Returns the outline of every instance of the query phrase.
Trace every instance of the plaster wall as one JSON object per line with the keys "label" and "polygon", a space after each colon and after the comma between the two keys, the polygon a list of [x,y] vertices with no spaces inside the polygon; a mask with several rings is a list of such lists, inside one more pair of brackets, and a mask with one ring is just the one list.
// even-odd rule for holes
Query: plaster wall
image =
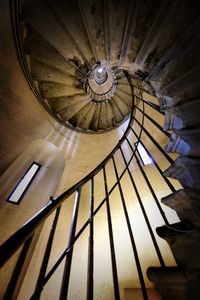
{"label": "plaster wall", "polygon": [[[55,192],[63,172],[65,161],[63,156],[56,146],[49,142],[42,140],[36,140],[30,144],[24,152],[13,162],[0,179],[0,220],[1,224],[0,228],[0,239],[1,243],[6,239],[28,220],[44,206],[48,203],[49,199]],[[34,160],[41,165],[41,166],[33,181],[19,204],[7,202],[8,197]]]}

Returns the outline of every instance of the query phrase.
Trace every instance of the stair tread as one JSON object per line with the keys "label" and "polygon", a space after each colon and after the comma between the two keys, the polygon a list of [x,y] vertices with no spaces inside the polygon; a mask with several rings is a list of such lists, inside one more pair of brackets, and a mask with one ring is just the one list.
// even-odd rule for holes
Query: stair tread
{"label": "stair tread", "polygon": [[51,98],[49,102],[50,102],[52,108],[57,112],[59,112],[59,111],[67,108],[72,105],[75,105],[81,103],[85,101],[90,101],[90,97],[89,96],[84,94],[79,94],[81,95],[67,96],[55,98]]}
{"label": "stair tread", "polygon": [[69,84],[69,85],[58,83],[48,82],[44,82],[44,81],[39,83],[39,87],[42,95],[43,95],[44,98],[53,98],[63,96],[71,96],[77,94],[79,94],[84,91],[81,89],[79,89]]}
{"label": "stair tread", "polygon": [[[26,1],[23,6],[23,11],[25,16],[28,20],[29,24],[42,36],[42,38],[56,48],[59,53],[62,53],[63,56],[73,59],[76,56],[79,60],[83,60],[80,54],[75,47],[68,34],[62,28],[57,16],[54,15],[54,11],[51,9],[51,5],[45,1],[39,1],[36,6],[33,1]],[[41,11],[45,11],[46,18],[48,19],[48,22],[44,22],[43,14],[37,13]]]}
{"label": "stair tread", "polygon": [[85,130],[87,130],[90,126],[90,124],[94,116],[96,107],[96,103],[94,102],[90,102],[90,107],[86,114],[85,114],[83,118],[78,125],[80,127]]}
{"label": "stair tread", "polygon": [[33,57],[30,58],[31,62],[31,73],[33,77],[34,78],[39,81],[43,81],[50,82],[65,84],[73,84],[74,80],[75,80],[73,75],[70,75],[58,70],[51,66],[45,64],[39,60],[38,60]]}
{"label": "stair tread", "polygon": [[115,126],[115,117],[110,103],[108,103],[110,102],[106,103],[107,109],[107,128],[111,128],[111,127]]}
{"label": "stair tread", "polygon": [[78,126],[82,123],[81,122],[87,114],[89,112],[91,105],[91,103],[88,103],[85,105],[75,114],[74,115],[73,117],[69,119],[69,121],[73,126],[78,127],[80,127]]}
{"label": "stair tread", "polygon": [[124,117],[123,115],[116,105],[113,99],[111,99],[110,103],[113,111],[116,122],[117,123],[121,122],[122,121]]}
{"label": "stair tread", "polygon": [[84,101],[83,101],[69,106],[64,109],[60,111],[59,110],[59,115],[67,121],[74,117],[79,111],[83,109],[83,107],[87,105],[91,100],[89,99]]}
{"label": "stair tread", "polygon": [[101,106],[100,114],[99,116],[99,120],[98,129],[105,130],[107,127],[107,108],[105,103],[102,103]]}
{"label": "stair tread", "polygon": [[116,93],[113,98],[113,101],[120,111],[124,117],[130,113],[130,107],[126,104],[125,104],[123,100],[120,100],[122,99],[118,97]]}
{"label": "stair tread", "polygon": [[120,99],[120,101],[124,102],[125,106],[126,104],[131,110],[132,102],[132,96],[122,95],[120,95],[118,89],[115,95],[116,98]]}
{"label": "stair tread", "polygon": [[68,74],[74,75],[74,70],[64,58],[57,52],[33,29],[29,26],[28,29],[27,37],[25,38],[24,43],[25,52],[36,58],[42,62],[52,66],[53,67],[63,72],[70,73]]}
{"label": "stair tread", "polygon": [[98,129],[99,118],[101,106],[101,104],[99,103],[96,104],[96,109],[92,120],[91,121],[90,125],[90,129],[93,130],[97,131]]}

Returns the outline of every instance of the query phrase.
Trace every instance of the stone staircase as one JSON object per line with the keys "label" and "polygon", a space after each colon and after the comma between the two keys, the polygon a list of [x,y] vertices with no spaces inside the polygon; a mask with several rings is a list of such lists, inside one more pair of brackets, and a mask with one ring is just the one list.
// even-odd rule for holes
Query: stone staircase
{"label": "stone staircase", "polygon": [[[132,91],[128,79],[123,70],[108,66],[108,63],[104,63],[103,67],[98,65],[91,71],[84,66],[88,73],[82,73],[74,68],[60,55],[36,32],[32,28],[26,27],[24,30],[24,46],[27,60],[29,65],[29,69],[35,85],[43,98],[45,103],[52,110],[53,114],[64,122],[69,124],[84,131],[105,131],[120,125],[130,114],[132,103]],[[106,69],[108,76],[105,82],[101,83],[96,82],[95,75],[102,68]],[[33,48],[32,45],[38,45]]]}
{"label": "stone staircase", "polygon": [[[128,118],[132,103],[132,91],[129,78],[126,74],[127,69],[132,78],[134,86],[136,80],[141,81],[145,91],[159,98],[161,108],[165,113],[165,123],[164,130],[172,134],[165,151],[174,152],[180,155],[171,167],[164,172],[165,176],[178,179],[182,185],[182,189],[162,199],[162,203],[175,210],[182,222],[169,227],[165,226],[157,228],[157,234],[168,242],[177,261],[178,267],[161,268],[150,267],[148,271],[148,276],[155,284],[162,294],[162,299],[171,300],[199,299],[200,267],[199,240],[200,220],[200,192],[200,168],[199,151],[200,147],[199,130],[200,120],[199,116],[200,106],[199,96],[200,88],[199,81],[200,69],[199,48],[200,44],[199,31],[199,8],[195,5],[191,7],[189,1],[147,1],[144,6],[140,1],[125,1],[115,4],[111,1],[106,2],[80,1],[67,4],[63,1],[42,1],[24,1],[23,10],[23,37],[24,49],[28,66],[35,85],[42,97],[45,103],[56,117],[75,128],[87,132],[106,131],[118,126]],[[106,79],[99,84],[95,77],[101,69],[105,67]]]}

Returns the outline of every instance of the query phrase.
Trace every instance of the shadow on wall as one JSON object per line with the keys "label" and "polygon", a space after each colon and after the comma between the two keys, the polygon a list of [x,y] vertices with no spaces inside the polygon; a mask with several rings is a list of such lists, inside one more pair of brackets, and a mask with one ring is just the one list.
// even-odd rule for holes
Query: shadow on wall
{"label": "shadow on wall", "polygon": [[[50,196],[53,196],[57,188],[65,166],[65,161],[62,153],[55,145],[48,141],[38,139],[31,143],[24,152],[19,155],[18,157],[0,178],[0,231],[0,244],[6,239],[47,203]],[[7,202],[7,200],[10,194],[27,170],[34,161],[42,166],[34,178],[21,201],[18,205]]]}

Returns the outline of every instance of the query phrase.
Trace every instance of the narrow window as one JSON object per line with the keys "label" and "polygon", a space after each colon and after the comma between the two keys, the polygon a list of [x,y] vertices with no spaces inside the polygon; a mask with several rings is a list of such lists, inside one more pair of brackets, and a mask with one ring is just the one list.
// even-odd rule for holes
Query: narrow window
{"label": "narrow window", "polygon": [[137,150],[143,165],[147,165],[152,163],[152,159],[149,156],[147,152],[143,146],[140,142],[136,142],[138,143],[135,143],[135,147],[137,147]]}
{"label": "narrow window", "polygon": [[19,204],[19,203],[22,199],[31,183],[42,165],[37,164],[39,163],[33,162],[29,168],[27,170],[23,176],[17,184],[9,196],[7,201],[15,204]]}

